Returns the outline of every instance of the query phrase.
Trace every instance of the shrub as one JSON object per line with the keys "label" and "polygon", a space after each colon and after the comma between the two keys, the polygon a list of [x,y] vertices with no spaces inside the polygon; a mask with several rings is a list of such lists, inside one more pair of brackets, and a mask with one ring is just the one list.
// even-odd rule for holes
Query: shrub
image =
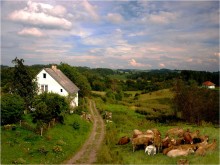
{"label": "shrub", "polygon": [[45,123],[49,123],[53,118],[58,119],[59,122],[62,123],[64,122],[63,119],[64,114],[69,110],[69,105],[64,97],[54,93],[44,93],[36,97],[34,104],[34,107],[36,107],[36,109],[33,113],[33,121],[36,122],[39,120],[40,120]]}
{"label": "shrub", "polygon": [[1,123],[2,125],[14,123],[18,122],[22,117],[22,116],[24,109],[24,101],[20,96],[13,94],[3,94],[1,100]]}
{"label": "shrub", "polygon": [[49,151],[45,149],[45,146],[43,146],[39,148],[38,151],[39,153],[44,154],[46,155]]}
{"label": "shrub", "polygon": [[74,121],[72,125],[72,127],[76,130],[78,130],[80,128],[80,124],[78,122]]}
{"label": "shrub", "polygon": [[53,147],[53,151],[57,153],[58,152],[62,152],[62,147],[58,145],[57,145]]}

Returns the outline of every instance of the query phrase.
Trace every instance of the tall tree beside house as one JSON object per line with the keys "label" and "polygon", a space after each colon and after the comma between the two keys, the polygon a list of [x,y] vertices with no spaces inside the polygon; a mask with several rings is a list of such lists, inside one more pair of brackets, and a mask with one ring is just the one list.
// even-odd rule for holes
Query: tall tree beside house
{"label": "tall tree beside house", "polygon": [[11,62],[15,64],[14,71],[12,77],[13,77],[12,82],[12,89],[11,87],[12,92],[17,94],[21,96],[24,100],[26,109],[28,109],[29,106],[31,106],[35,96],[37,92],[37,85],[35,81],[33,81],[34,77],[29,71],[27,67],[23,64],[24,62],[24,60],[22,59],[18,59],[17,57]]}
{"label": "tall tree beside house", "polygon": [[1,104],[1,124],[5,125],[6,124],[10,124],[18,122],[22,117],[22,116],[24,109],[24,102],[22,98],[18,95],[14,94],[10,94],[9,93],[5,94],[2,94],[1,99],[0,106]]}
{"label": "tall tree beside house", "polygon": [[91,87],[89,83],[87,78],[83,75],[79,73],[76,69],[76,68],[70,66],[70,65],[63,63],[61,63],[58,67],[66,76],[78,86],[80,90],[79,92],[79,96],[84,97],[89,95],[91,91]]}

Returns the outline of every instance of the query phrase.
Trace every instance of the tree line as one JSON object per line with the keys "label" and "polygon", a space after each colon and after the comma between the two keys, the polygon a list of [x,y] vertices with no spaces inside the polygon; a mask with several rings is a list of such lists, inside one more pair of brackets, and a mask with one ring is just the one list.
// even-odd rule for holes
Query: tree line
{"label": "tree line", "polygon": [[[214,82],[218,87],[219,83],[219,72],[212,72],[194,71],[182,70],[184,71],[166,69],[146,71],[123,70],[114,70],[106,68],[99,68],[77,67],[72,66],[66,63],[61,63],[56,67],[59,69],[72,81],[80,88],[79,97],[83,98],[91,95],[91,90],[100,91],[106,91],[106,97],[104,98],[112,101],[121,101],[125,95],[124,91],[142,91],[142,93],[147,93],[167,88],[172,88],[175,94],[174,101],[175,113],[180,112],[183,118],[190,122],[198,122],[198,123],[204,119],[209,121],[214,119],[212,116],[217,114],[218,92],[200,88],[203,82],[208,80]],[[46,98],[44,103],[40,98],[37,99],[42,101],[36,103],[37,84],[33,81],[35,77],[43,68],[49,67],[53,64],[43,65],[36,65],[28,66],[24,65],[24,60],[16,58],[11,62],[16,65],[13,67],[1,66],[1,91],[5,94],[11,93],[17,95],[10,98],[11,95],[5,95],[2,102],[3,107],[8,105],[9,100],[17,99],[18,105],[14,105],[21,108],[23,103],[25,109],[33,105],[37,107],[33,118],[37,123],[36,118],[40,118],[42,110],[50,114],[49,116],[54,117],[62,121],[62,116],[64,113],[60,110],[63,105],[55,105],[55,103],[61,103],[62,98],[51,96],[40,96]],[[53,107],[57,110],[55,114],[47,105],[46,100],[51,98],[55,99]],[[15,111],[19,117],[12,116],[13,119],[20,119],[21,113],[16,110]],[[43,118],[37,122],[46,122],[52,119]],[[187,114],[192,114],[189,120]],[[7,112],[11,111],[10,106]],[[8,115],[10,116],[10,112],[5,114]],[[118,79],[117,76],[123,77]],[[180,79],[182,82],[178,83]],[[3,112],[1,116],[5,115]],[[201,111],[203,115],[200,114]]]}

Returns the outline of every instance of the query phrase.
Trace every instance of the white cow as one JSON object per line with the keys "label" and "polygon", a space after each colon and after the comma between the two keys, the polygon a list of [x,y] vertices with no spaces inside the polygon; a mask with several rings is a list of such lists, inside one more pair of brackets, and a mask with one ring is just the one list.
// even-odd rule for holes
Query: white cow
{"label": "white cow", "polygon": [[147,151],[148,155],[155,155],[156,153],[156,147],[152,145],[150,145],[146,147],[145,150],[145,154]]}

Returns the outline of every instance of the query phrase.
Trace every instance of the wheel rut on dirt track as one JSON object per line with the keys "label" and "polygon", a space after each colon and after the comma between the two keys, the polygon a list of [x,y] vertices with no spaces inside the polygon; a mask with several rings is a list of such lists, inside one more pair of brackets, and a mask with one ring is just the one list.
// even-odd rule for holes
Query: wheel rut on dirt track
{"label": "wheel rut on dirt track", "polygon": [[91,114],[92,118],[93,125],[92,130],[89,137],[84,144],[80,150],[69,160],[64,163],[67,164],[91,164],[95,162],[96,160],[97,153],[99,149],[104,138],[105,132],[105,127],[104,122],[101,116],[96,108],[95,102],[91,100],[89,100],[89,110]]}

